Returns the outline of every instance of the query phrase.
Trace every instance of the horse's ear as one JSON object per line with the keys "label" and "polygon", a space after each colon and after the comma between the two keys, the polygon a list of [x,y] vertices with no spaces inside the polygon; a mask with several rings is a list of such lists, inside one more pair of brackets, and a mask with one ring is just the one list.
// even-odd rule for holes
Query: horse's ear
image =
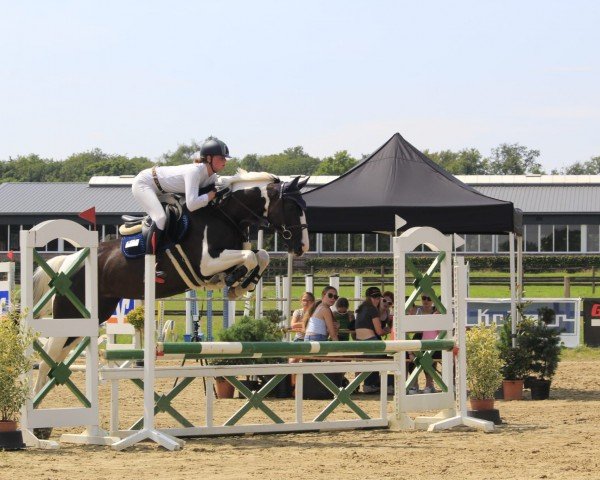
{"label": "horse's ear", "polygon": [[293,191],[298,189],[299,176],[297,176],[293,178],[293,180],[287,185],[286,186],[286,191]]}
{"label": "horse's ear", "polygon": [[300,190],[305,187],[310,177],[306,177],[306,178],[298,183],[298,189]]}

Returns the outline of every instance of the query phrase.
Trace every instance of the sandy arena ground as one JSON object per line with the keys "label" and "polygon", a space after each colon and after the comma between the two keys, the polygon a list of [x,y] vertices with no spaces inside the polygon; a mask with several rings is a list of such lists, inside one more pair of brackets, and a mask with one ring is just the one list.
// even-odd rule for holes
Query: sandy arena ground
{"label": "sandy arena ground", "polygon": [[[265,435],[189,439],[181,451],[169,452],[151,443],[143,443],[121,453],[106,447],[64,445],[59,451],[29,450],[18,452],[0,452],[0,480],[78,480],[83,479],[116,480],[164,477],[169,480],[205,478],[327,479],[437,478],[441,476],[462,479],[559,479],[600,478],[600,361],[562,362],[552,385],[551,401],[496,401],[505,424],[492,433],[463,430],[435,433],[418,431],[400,432],[381,430]],[[141,415],[141,392],[129,383],[123,385],[122,428]],[[197,412],[192,408],[202,396],[200,384],[193,383],[175,406],[185,412]],[[243,404],[241,399],[218,401],[217,417],[224,419]],[[293,417],[293,402],[289,400],[272,400],[270,404],[281,416]],[[360,395],[360,404],[370,411],[377,412],[377,397]],[[101,389],[103,418],[108,418],[108,386]],[[316,410],[324,402],[307,402],[310,409]],[[162,415],[156,418],[159,425],[169,421]],[[61,404],[58,396],[47,401]],[[66,431],[55,431],[55,436]]]}

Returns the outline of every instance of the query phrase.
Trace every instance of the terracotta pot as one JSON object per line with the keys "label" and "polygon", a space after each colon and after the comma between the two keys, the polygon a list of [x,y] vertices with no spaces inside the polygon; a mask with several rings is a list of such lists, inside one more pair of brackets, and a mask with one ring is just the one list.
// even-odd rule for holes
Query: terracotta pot
{"label": "terracotta pot", "polygon": [[17,423],[16,421],[8,420],[0,420],[0,432],[9,432],[16,431],[17,429]]}
{"label": "terracotta pot", "polygon": [[503,380],[503,396],[504,400],[523,400],[523,384],[525,382],[521,379],[519,380]]}
{"label": "terracotta pot", "polygon": [[215,386],[217,397],[221,399],[226,398],[233,398],[235,390],[235,387],[231,384],[223,377],[217,377],[215,382]]}
{"label": "terracotta pot", "polygon": [[472,411],[473,410],[479,411],[492,410],[494,406],[494,400],[493,398],[489,399],[476,399],[470,398],[470,403]]}

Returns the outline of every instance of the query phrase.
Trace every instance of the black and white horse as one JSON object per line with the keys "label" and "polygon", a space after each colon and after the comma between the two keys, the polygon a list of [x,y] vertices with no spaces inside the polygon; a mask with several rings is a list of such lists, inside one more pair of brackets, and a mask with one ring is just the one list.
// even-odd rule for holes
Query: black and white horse
{"label": "black and white horse", "polygon": [[[165,283],[156,283],[156,298],[167,297],[195,288],[219,289],[226,285],[230,286],[229,297],[233,299],[253,290],[269,262],[269,254],[263,250],[252,250],[245,241],[248,228],[253,225],[272,228],[280,234],[287,246],[289,252],[299,256],[308,250],[309,245],[303,200],[299,191],[306,184],[297,177],[291,182],[285,183],[269,173],[249,173],[242,171],[223,182],[231,191],[221,202],[189,213],[189,229],[179,244],[157,255],[157,268],[165,273]],[[104,322],[112,315],[120,298],[142,299],[144,291],[144,258],[128,259],[121,253],[120,239],[101,243],[98,250],[98,307],[100,324]],[[54,361],[63,361],[79,339],[51,338],[44,347]],[[80,318],[80,314],[67,297],[56,295],[51,305],[54,318]],[[49,276],[39,267],[34,274],[34,305],[49,288]],[[85,288],[83,270],[72,275],[73,285],[71,289],[83,302]],[[74,255],[54,257],[47,263],[57,272],[67,270]],[[41,364],[35,391],[38,392],[44,384],[48,371],[47,365]]]}

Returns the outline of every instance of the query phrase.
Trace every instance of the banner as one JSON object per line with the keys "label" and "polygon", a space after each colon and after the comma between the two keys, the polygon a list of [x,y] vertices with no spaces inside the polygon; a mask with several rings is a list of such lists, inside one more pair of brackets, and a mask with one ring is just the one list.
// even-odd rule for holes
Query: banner
{"label": "banner", "polygon": [[[561,340],[566,347],[573,348],[579,346],[580,328],[580,299],[565,299],[531,298],[521,300],[524,305],[524,315],[538,319],[538,311],[543,307],[551,309],[556,313],[555,321],[548,325],[561,331]],[[500,326],[510,315],[511,306],[510,299],[484,298],[480,299],[474,298],[467,298],[467,316],[466,323],[467,327],[483,323],[488,325],[494,322]]]}
{"label": "banner", "polygon": [[600,346],[600,298],[583,298],[583,305],[584,327],[583,337],[584,343],[588,346],[596,347]]}

